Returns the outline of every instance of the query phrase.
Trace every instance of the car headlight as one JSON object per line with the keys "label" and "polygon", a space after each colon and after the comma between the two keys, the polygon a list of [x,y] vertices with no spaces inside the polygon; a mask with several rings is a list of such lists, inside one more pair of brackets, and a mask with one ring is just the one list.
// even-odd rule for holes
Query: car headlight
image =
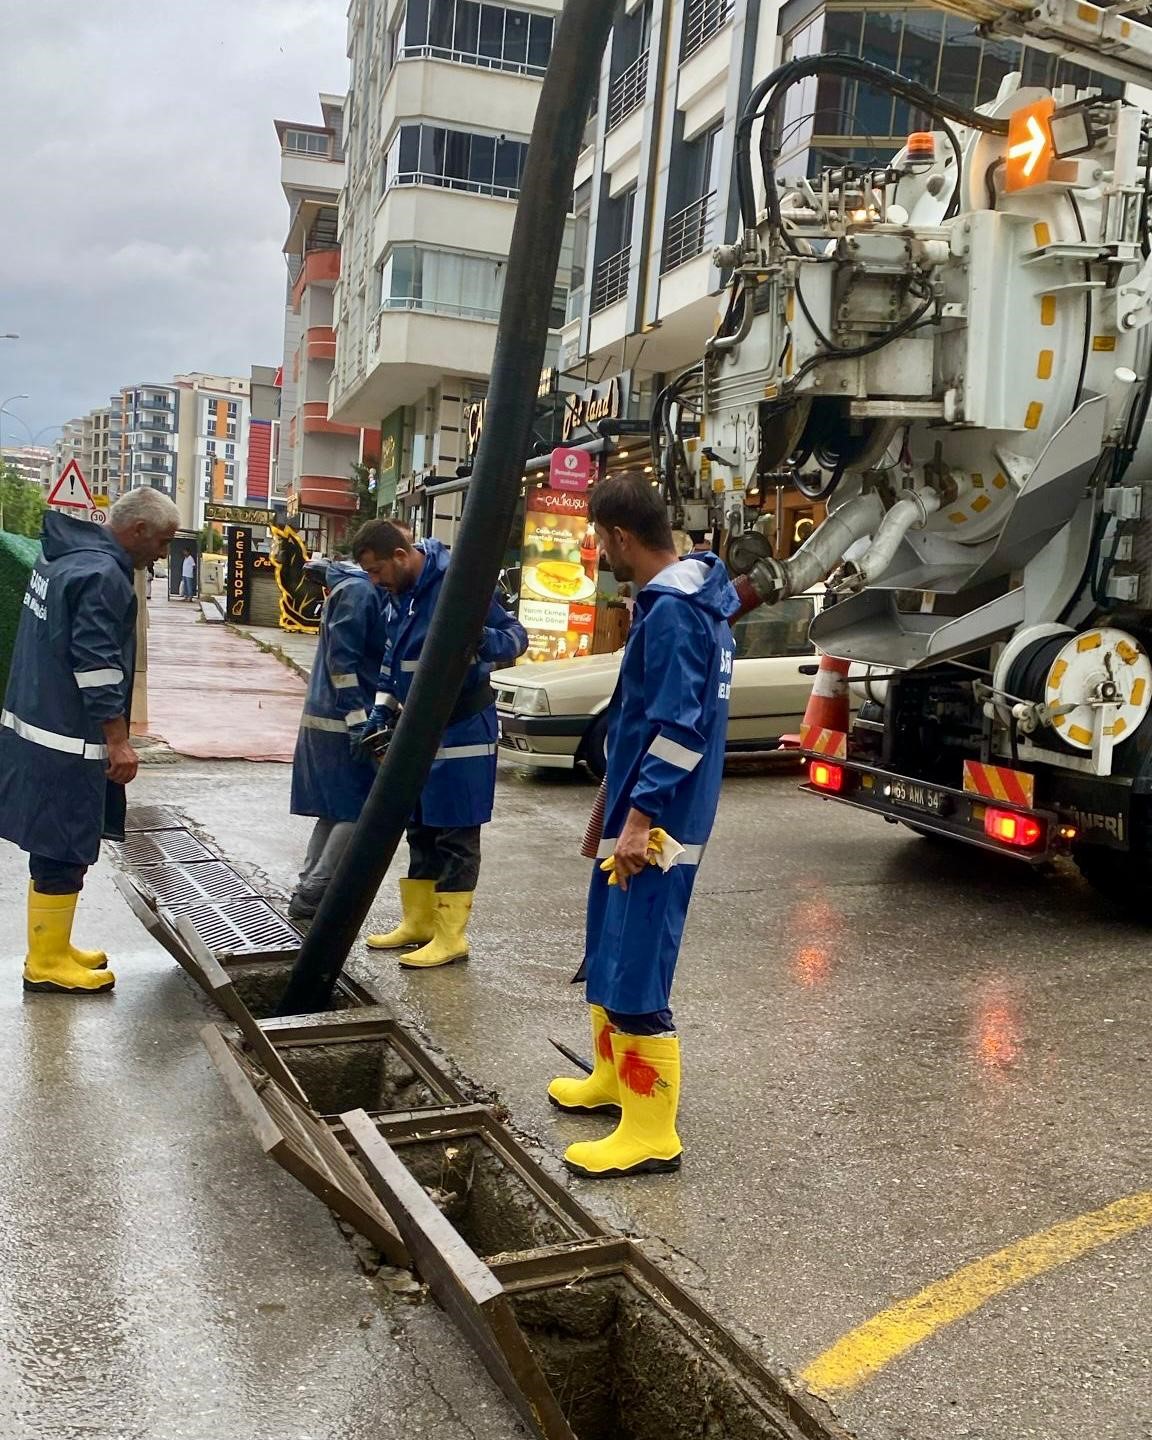
{"label": "car headlight", "polygon": [[521,687],[517,689],[513,704],[513,710],[515,714],[524,715],[550,715],[550,708],[547,693],[542,687]]}

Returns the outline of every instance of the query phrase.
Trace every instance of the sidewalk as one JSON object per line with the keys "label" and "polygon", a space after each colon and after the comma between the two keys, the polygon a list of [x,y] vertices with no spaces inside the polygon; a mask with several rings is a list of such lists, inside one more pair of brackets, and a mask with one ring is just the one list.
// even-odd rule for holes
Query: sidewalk
{"label": "sidewalk", "polygon": [[291,762],[306,685],[299,675],[228,627],[203,624],[199,607],[157,596],[149,603],[148,674],[149,733],[160,737],[180,755],[201,759],[242,759]]}
{"label": "sidewalk", "polygon": [[273,652],[282,663],[306,680],[310,675],[318,643],[318,635],[287,632],[277,627],[240,624],[229,622],[229,628],[254,642],[263,649]]}

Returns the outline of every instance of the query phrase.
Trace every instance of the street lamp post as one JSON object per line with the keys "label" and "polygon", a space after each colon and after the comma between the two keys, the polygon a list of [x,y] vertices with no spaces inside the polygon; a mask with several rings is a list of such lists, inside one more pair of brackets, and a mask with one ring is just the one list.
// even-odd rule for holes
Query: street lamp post
{"label": "street lamp post", "polygon": [[0,460],[2,460],[3,451],[2,440],[2,417],[5,407],[13,400],[30,398],[26,393],[20,393],[9,397],[0,403]]}

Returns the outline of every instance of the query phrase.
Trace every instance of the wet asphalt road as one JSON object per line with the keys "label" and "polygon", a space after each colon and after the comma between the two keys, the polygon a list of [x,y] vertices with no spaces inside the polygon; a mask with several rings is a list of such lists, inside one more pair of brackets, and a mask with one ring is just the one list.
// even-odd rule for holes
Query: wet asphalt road
{"label": "wet asphalt road", "polygon": [[[713,840],[698,883],[675,999],[684,1050],[682,1126],[687,1158],[680,1176],[581,1185],[587,1204],[680,1252],[680,1275],[726,1319],[752,1334],[771,1364],[796,1373],[852,1326],[1008,1243],[1151,1187],[1148,1164],[1152,1077],[1148,934],[1111,916],[1072,872],[1050,877],[937,846],[874,819],[797,794],[793,776],[730,776]],[[840,1420],[867,1440],[951,1440],[955,1437],[1126,1440],[1152,1436],[1152,1230],[1142,1229],[992,1299],[834,1401]],[[555,1152],[599,1124],[558,1115],[543,1098],[555,1061],[548,1034],[586,1049],[582,997],[566,983],[579,958],[586,864],[575,857],[593,790],[566,777],[539,781],[502,771],[497,818],[487,830],[470,965],[415,976],[378,956],[371,962],[385,996],[510,1107],[516,1125]],[[288,767],[186,762],[143,772],[134,799],[178,805],[236,865],[287,892],[310,824],[287,816]],[[272,1207],[247,1217],[266,1226],[265,1254],[280,1228],[320,1224],[289,1183],[254,1172],[250,1182]],[[237,1125],[203,1076],[207,1064],[190,1040],[184,1069],[203,1083],[214,1142],[230,1154]],[[171,1147],[168,1197],[178,1189],[180,1166],[209,1162],[204,1121]],[[192,1005],[178,982],[148,975],[166,1004]],[[389,881],[373,914],[380,929],[395,917]],[[164,1256],[183,1222],[166,1217]],[[146,1234],[159,1202],[131,1224]],[[339,1292],[324,1301],[335,1317],[346,1298]]]}
{"label": "wet asphalt road", "polygon": [[[435,1309],[376,1294],[326,1210],[261,1153],[198,1040],[199,1028],[221,1018],[145,934],[113,888],[108,862],[90,877],[80,904],[75,939],[107,948],[119,979],[111,997],[24,996],[20,987],[26,881],[22,855],[0,845],[0,918],[9,956],[0,993],[0,1045],[6,1077],[0,1119],[0,1437],[4,1440],[374,1440],[415,1435],[427,1440],[522,1440],[525,1435],[446,1318]],[[260,793],[275,793],[287,769],[251,766],[252,783]],[[180,794],[193,777],[178,770],[170,776]]]}

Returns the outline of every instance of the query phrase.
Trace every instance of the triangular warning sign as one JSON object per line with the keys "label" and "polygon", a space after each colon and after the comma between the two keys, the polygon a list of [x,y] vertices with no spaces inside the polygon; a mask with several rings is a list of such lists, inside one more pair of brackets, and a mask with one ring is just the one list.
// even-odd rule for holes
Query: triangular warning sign
{"label": "triangular warning sign", "polygon": [[77,508],[87,512],[93,508],[93,498],[85,478],[76,460],[70,459],[48,497],[47,504],[67,508]]}

